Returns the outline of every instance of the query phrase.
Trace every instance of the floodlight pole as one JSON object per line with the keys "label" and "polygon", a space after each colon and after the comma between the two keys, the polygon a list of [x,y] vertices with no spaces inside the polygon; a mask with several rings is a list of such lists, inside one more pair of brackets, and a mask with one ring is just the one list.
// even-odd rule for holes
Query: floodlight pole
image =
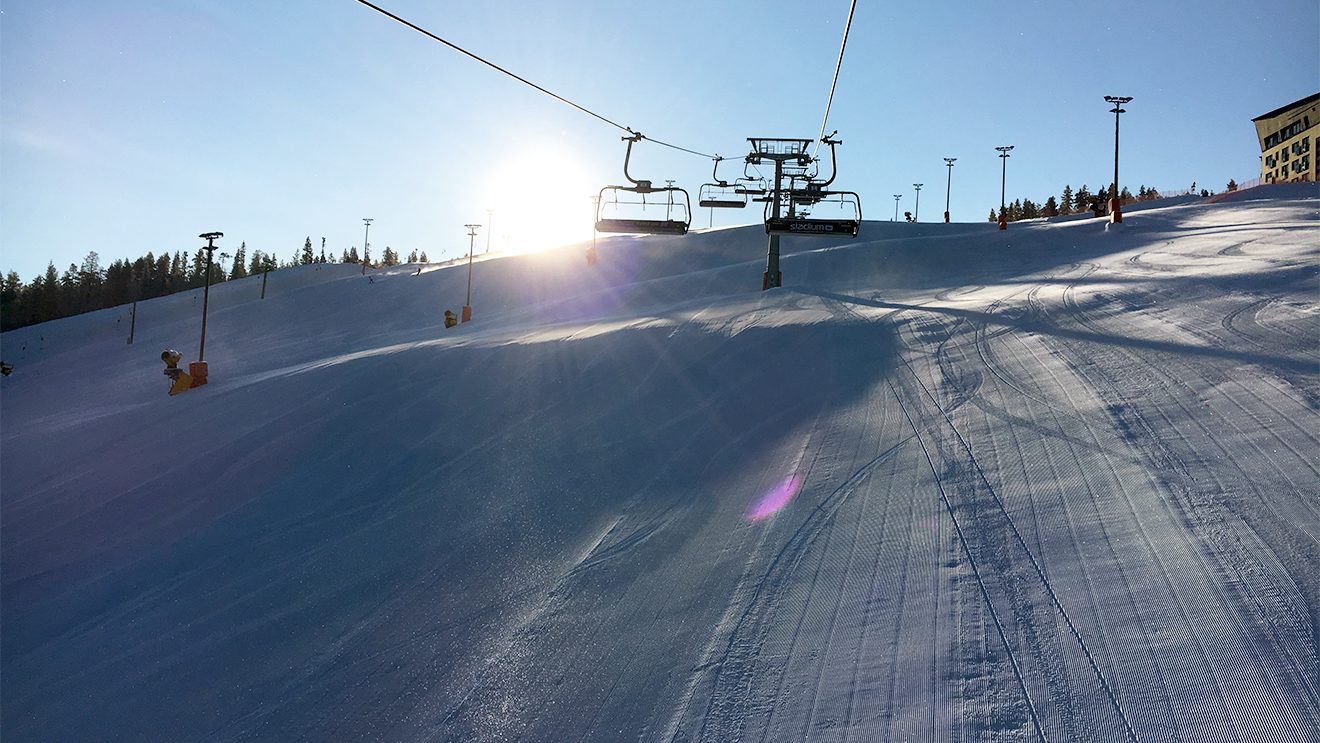
{"label": "floodlight pole", "polygon": [[951,173],[953,165],[957,158],[951,158],[945,157],[944,160],[948,169],[948,177],[946,185],[946,207],[944,211],[944,221],[946,224],[950,222],[950,214],[949,209],[951,186]]}
{"label": "floodlight pole", "polygon": [[485,254],[489,254],[491,247],[491,236],[493,232],[493,209],[487,209],[488,218],[487,227],[488,229]]}
{"label": "floodlight pole", "polygon": [[469,232],[469,255],[467,289],[467,298],[461,313],[461,322],[465,322],[470,321],[472,312],[471,301],[472,271],[473,247],[475,237],[477,229],[482,226],[479,224],[465,224],[464,226]]}
{"label": "floodlight pole", "polygon": [[206,274],[204,288],[204,298],[200,345],[199,349],[198,362],[204,361],[204,353],[209,303],[209,287],[213,252],[216,248],[214,240],[223,236],[222,232],[201,233],[199,237],[208,241],[208,245],[204,247],[207,252]]}
{"label": "floodlight pole", "polygon": [[915,222],[919,221],[919,201],[920,191],[924,184],[920,183],[913,183],[916,193],[916,199],[914,209],[914,214],[913,221]]}
{"label": "floodlight pole", "polygon": [[1005,204],[1006,170],[1006,162],[1010,152],[1015,146],[1004,146],[994,148],[1000,153],[999,156],[1003,164],[1001,171],[1001,206],[998,227],[999,230],[1006,230],[1007,224]]}
{"label": "floodlight pole", "polygon": [[1119,165],[1119,119],[1121,114],[1127,112],[1121,106],[1131,101],[1133,97],[1104,96],[1104,101],[1114,104],[1114,108],[1110,110],[1115,116],[1114,176],[1109,205],[1110,209],[1111,223],[1121,223],[1122,219],[1119,195],[1119,177],[1118,173]]}
{"label": "floodlight pole", "polygon": [[367,262],[369,227],[374,218],[363,218],[365,226],[364,237],[364,247],[363,254],[361,258],[362,262],[362,274],[365,275]]}
{"label": "floodlight pole", "polygon": [[894,221],[896,222],[897,220],[900,202],[901,198],[901,194],[894,194],[895,202],[895,212]]}

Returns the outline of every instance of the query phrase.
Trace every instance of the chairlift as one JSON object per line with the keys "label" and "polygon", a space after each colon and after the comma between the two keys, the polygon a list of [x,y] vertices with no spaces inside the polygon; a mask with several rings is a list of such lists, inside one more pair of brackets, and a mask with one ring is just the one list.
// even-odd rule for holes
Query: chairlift
{"label": "chairlift", "polygon": [[[690,221],[690,199],[686,190],[674,186],[654,187],[651,181],[631,178],[628,169],[632,146],[643,138],[641,132],[621,139],[628,142],[623,173],[632,186],[608,185],[600,190],[597,201],[595,231],[607,233],[683,235],[687,233]],[[664,219],[646,218],[647,208],[664,209]],[[648,195],[663,194],[663,197],[648,199]]]}
{"label": "chairlift", "polygon": [[[820,140],[830,146],[832,166],[831,176],[826,180],[804,173],[788,175],[790,187],[780,193],[787,207],[787,216],[773,217],[770,202],[765,206],[765,229],[768,234],[789,234],[857,237],[862,219],[860,197],[856,192],[831,190],[827,188],[834,180],[837,173],[835,146],[843,142],[832,138],[836,132]],[[795,187],[798,180],[807,181],[801,188]],[[819,216],[822,210],[827,216]]]}
{"label": "chairlift", "polygon": [[724,159],[716,155],[714,159],[713,176],[713,182],[704,184],[699,189],[699,207],[706,208],[744,208],[747,204],[747,198],[746,194],[739,193],[735,187],[726,181],[718,178],[718,164]]}
{"label": "chairlift", "polygon": [[[805,209],[797,209],[792,197],[789,198],[789,212],[788,216],[774,217],[770,215],[770,204],[766,205],[765,226],[767,234],[819,235],[857,237],[862,217],[860,197],[857,193],[848,191],[821,191]],[[821,216],[822,212],[829,216]]]}
{"label": "chairlift", "polygon": [[[757,173],[754,177],[748,170],[752,165],[750,156],[745,159],[744,176],[736,179],[733,185],[735,194],[753,197],[764,197],[769,189],[765,178],[757,169]],[[763,201],[762,199],[752,198],[753,202]]]}

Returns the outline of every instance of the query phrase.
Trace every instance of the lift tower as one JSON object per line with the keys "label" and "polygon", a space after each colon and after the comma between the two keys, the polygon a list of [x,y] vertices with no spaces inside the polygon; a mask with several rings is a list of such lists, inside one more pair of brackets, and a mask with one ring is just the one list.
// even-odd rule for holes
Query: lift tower
{"label": "lift tower", "polygon": [[[772,211],[771,217],[778,220],[781,216],[782,179],[786,176],[803,176],[812,160],[807,151],[813,140],[808,139],[786,138],[747,138],[753,149],[745,161],[749,164],[756,165],[768,160],[776,165],[770,204]],[[780,287],[782,283],[782,274],[779,267],[779,235],[772,232],[768,239],[767,268],[763,277],[763,290]]]}

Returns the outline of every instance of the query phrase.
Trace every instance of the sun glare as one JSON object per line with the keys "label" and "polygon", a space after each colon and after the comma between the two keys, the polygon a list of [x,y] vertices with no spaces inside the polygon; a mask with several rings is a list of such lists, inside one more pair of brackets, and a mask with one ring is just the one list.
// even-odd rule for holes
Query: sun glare
{"label": "sun glare", "polygon": [[599,190],[599,184],[593,185],[571,152],[554,145],[543,145],[537,149],[530,148],[511,156],[497,167],[484,190],[493,225],[492,250],[505,254],[534,252],[591,239],[594,215],[591,198]]}

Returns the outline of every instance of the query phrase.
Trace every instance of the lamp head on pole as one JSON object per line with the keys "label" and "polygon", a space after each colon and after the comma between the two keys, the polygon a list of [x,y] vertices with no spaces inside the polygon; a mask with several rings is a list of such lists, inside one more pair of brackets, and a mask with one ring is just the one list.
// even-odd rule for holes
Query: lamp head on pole
{"label": "lamp head on pole", "polygon": [[215,239],[222,237],[224,233],[216,231],[218,232],[209,232],[200,234],[199,237],[208,241],[208,245],[203,248],[209,251],[213,251],[215,247],[213,243]]}
{"label": "lamp head on pole", "polygon": [[1014,149],[1014,146],[1005,146],[1001,147],[995,147],[996,150],[1000,152],[999,157],[1004,158],[1010,157],[1009,152]]}
{"label": "lamp head on pole", "polygon": [[946,163],[947,167],[952,167],[957,158],[950,158],[947,157],[943,158]]}
{"label": "lamp head on pole", "polygon": [[1104,96],[1104,100],[1108,103],[1114,104],[1114,108],[1109,111],[1118,115],[1127,111],[1121,106],[1133,100],[1133,97],[1108,96]]}

